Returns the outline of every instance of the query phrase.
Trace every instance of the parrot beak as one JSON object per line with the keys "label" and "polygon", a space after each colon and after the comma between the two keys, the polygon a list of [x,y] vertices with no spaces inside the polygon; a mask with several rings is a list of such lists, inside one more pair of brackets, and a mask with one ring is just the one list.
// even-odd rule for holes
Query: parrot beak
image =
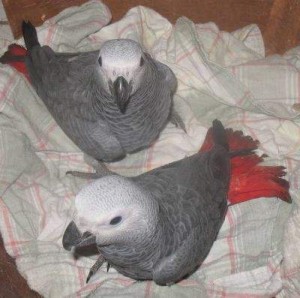
{"label": "parrot beak", "polygon": [[127,104],[128,106],[130,96],[132,89],[132,87],[123,76],[119,76],[114,82],[113,85],[111,82],[110,86],[110,90],[113,97],[114,97],[117,104],[122,114],[124,114],[126,110]]}
{"label": "parrot beak", "polygon": [[71,221],[64,233],[62,242],[64,249],[70,251],[74,248],[76,249],[78,248],[92,245],[96,243],[96,237],[92,234],[88,232],[81,234],[74,221]]}

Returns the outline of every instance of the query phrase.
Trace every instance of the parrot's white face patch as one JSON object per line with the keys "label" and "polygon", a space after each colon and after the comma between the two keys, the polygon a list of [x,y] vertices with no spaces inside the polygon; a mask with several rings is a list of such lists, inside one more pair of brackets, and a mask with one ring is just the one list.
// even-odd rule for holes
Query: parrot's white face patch
{"label": "parrot's white face patch", "polygon": [[100,214],[97,218],[93,217],[93,214],[87,218],[86,215],[88,214],[83,214],[83,212],[77,212],[75,221],[82,232],[87,231],[94,234],[95,236],[104,234],[113,233],[118,229],[123,229],[127,226],[132,222],[132,218],[133,208],[121,209],[117,208],[111,211],[104,214]]}
{"label": "parrot's white face patch", "polygon": [[[106,77],[106,81],[109,82],[109,81],[114,82],[117,78],[121,76],[125,78],[132,86],[132,93],[134,93],[138,87],[140,80],[142,74],[144,69],[143,67],[145,60],[143,52],[139,44],[133,40],[125,39],[113,39],[105,42],[100,49],[99,56],[98,60],[100,68],[100,72]],[[110,91],[108,86],[104,86],[106,91]]]}
{"label": "parrot's white face patch", "polygon": [[104,43],[101,48],[99,56],[102,58],[102,67],[106,69],[107,68],[131,68],[140,66],[140,61],[142,54],[142,50],[139,44],[133,40],[125,39],[113,39],[115,40],[110,40]]}
{"label": "parrot's white face patch", "polygon": [[139,202],[142,195],[134,184],[123,177],[114,175],[101,178],[88,185],[79,192],[75,199],[75,206],[79,217],[87,218],[93,222],[97,221],[98,222],[102,221],[101,217],[109,217],[119,213],[123,210],[127,210],[130,205],[134,205]]}
{"label": "parrot's white face patch", "polygon": [[79,192],[75,199],[76,215],[74,221],[82,233],[88,231],[96,236],[98,245],[107,244],[120,239],[129,233],[132,235],[139,232],[138,226],[149,226],[145,219],[150,218],[149,211],[156,209],[151,207],[153,201],[147,200],[147,196],[131,181],[123,177],[116,175],[112,175],[101,178],[88,185]]}

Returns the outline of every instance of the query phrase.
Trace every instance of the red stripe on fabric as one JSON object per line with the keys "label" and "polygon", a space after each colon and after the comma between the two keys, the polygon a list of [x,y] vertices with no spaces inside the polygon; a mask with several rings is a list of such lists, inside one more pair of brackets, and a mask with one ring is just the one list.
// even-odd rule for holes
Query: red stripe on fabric
{"label": "red stripe on fabric", "polygon": [[250,64],[250,62],[246,64],[240,65],[239,67],[243,68],[251,66],[251,67],[264,66],[271,68],[277,68],[279,66],[285,66],[285,68],[290,68],[295,70],[295,67],[287,62],[278,62],[271,64],[270,63],[265,61],[266,59],[262,60],[252,60]]}
{"label": "red stripe on fabric", "polygon": [[149,298],[152,292],[152,281],[146,281],[145,294],[144,298],[145,296],[145,298]]}
{"label": "red stripe on fabric", "polygon": [[0,101],[2,101],[6,96],[8,92],[11,88],[11,86],[15,80],[15,79],[18,74],[16,72],[12,74],[9,78],[9,79],[5,85],[5,87],[0,93]]}
{"label": "red stripe on fabric", "polygon": [[154,146],[156,142],[148,149],[147,154],[147,159],[145,167],[147,170],[148,171],[152,170],[153,167],[152,166],[153,157],[154,153],[155,149],[154,151]]}
{"label": "red stripe on fabric", "polygon": [[38,142],[37,146],[38,146],[40,150],[45,150],[46,148],[46,146],[48,142],[45,140],[44,139],[40,139]]}
{"label": "red stripe on fabric", "polygon": [[86,283],[85,270],[81,267],[77,267],[78,277],[79,277],[80,287],[82,288],[84,287]]}
{"label": "red stripe on fabric", "polygon": [[50,45],[54,36],[54,34],[56,26],[51,24],[49,27],[48,32],[45,39],[45,44]]}
{"label": "red stripe on fabric", "polygon": [[210,54],[213,49],[217,46],[217,44],[219,41],[220,40],[224,41],[220,31],[218,31],[213,42],[211,47],[208,51],[207,54]]}
{"label": "red stripe on fabric", "polygon": [[[3,199],[4,198],[0,197],[0,206],[2,210],[2,213],[4,222],[6,229],[7,234],[9,239],[9,242],[13,244],[10,246],[14,256],[15,257],[19,256],[19,250],[17,244],[16,246],[14,235],[12,231],[12,227],[9,214],[10,212],[5,204],[4,205]],[[4,240],[4,244],[6,244],[5,239],[2,240]]]}
{"label": "red stripe on fabric", "polygon": [[182,287],[197,286],[200,284],[196,281],[187,279],[184,279],[180,281],[177,285],[181,286]]}
{"label": "red stripe on fabric", "polygon": [[40,193],[40,189],[39,185],[34,182],[33,184],[33,188],[35,193],[35,197],[36,197],[39,203],[41,210],[41,227],[43,228],[45,227],[46,217],[46,212],[43,205],[43,199]]}
{"label": "red stripe on fabric", "polygon": [[49,137],[50,133],[52,133],[58,126],[58,124],[57,123],[53,121],[53,123],[49,126],[47,130],[45,131],[48,137]]}
{"label": "red stripe on fabric", "polygon": [[178,63],[182,60],[188,57],[189,56],[191,56],[196,50],[195,46],[193,49],[189,51],[184,53],[184,54],[180,56],[176,59],[176,63]]}
{"label": "red stripe on fabric", "polygon": [[[84,280],[84,285],[81,285],[80,283],[80,289],[75,293],[76,295],[76,297],[86,297],[87,295],[86,291],[87,292],[91,292],[90,293],[96,289],[101,287],[103,283],[104,282],[97,282],[99,281],[92,282],[90,281],[87,285]],[[78,274],[79,278],[81,277]]]}
{"label": "red stripe on fabric", "polygon": [[128,278],[118,278],[118,277],[114,279],[120,284],[127,287],[132,285],[132,284],[136,283],[136,281],[132,279]]}
{"label": "red stripe on fabric", "polygon": [[135,28],[136,25],[139,25],[140,22],[136,23],[130,23],[126,26],[123,28],[121,29],[123,30],[118,31],[118,35],[119,37],[122,36],[122,35],[126,30]]}
{"label": "red stripe on fabric", "polygon": [[284,279],[290,279],[295,275],[298,275],[296,276],[298,279],[298,276],[300,272],[300,267],[295,267],[297,268],[293,268],[288,270],[281,274],[281,277]]}
{"label": "red stripe on fabric", "polygon": [[247,90],[240,99],[235,100],[237,106],[239,106],[244,102],[246,97],[247,97],[252,93],[248,90]]}
{"label": "red stripe on fabric", "polygon": [[260,298],[265,297],[265,295],[252,293],[238,293],[229,291],[225,291],[227,290],[223,288],[221,289],[217,289],[215,285],[213,283],[208,286],[211,287],[207,289],[207,295],[208,293],[210,297],[216,297],[235,298]]}

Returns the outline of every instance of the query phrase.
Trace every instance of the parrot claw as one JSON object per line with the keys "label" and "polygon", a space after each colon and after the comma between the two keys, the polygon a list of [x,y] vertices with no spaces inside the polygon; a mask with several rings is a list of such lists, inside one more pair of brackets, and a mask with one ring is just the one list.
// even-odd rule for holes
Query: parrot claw
{"label": "parrot claw", "polygon": [[181,129],[187,134],[186,128],[184,123],[180,115],[173,109],[170,116],[170,122],[176,126],[176,127]]}
{"label": "parrot claw", "polygon": [[110,263],[107,262],[107,271],[108,273],[111,265],[110,264]]}
{"label": "parrot claw", "polygon": [[108,169],[104,163],[94,159],[89,156],[86,155],[85,158],[84,158],[87,163],[95,169],[95,172],[89,172],[71,171],[67,171],[66,173],[67,175],[70,174],[76,177],[87,179],[97,179],[107,175],[112,174],[112,172]]}
{"label": "parrot claw", "polygon": [[92,273],[91,269],[86,280],[86,282],[87,284],[94,273],[93,271]]}
{"label": "parrot claw", "polygon": [[72,175],[72,176],[81,178],[86,179],[97,179],[102,177],[103,175],[97,172],[92,173],[88,172],[72,171],[67,171],[66,174],[68,175]]}
{"label": "parrot claw", "polygon": [[91,268],[87,277],[86,282],[87,283],[88,283],[90,279],[98,270],[103,264],[105,261],[104,257],[101,255],[100,255],[97,260]]}

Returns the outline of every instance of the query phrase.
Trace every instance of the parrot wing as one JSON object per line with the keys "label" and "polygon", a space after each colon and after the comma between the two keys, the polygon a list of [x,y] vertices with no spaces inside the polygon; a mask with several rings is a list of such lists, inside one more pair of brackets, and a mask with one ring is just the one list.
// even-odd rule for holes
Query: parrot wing
{"label": "parrot wing", "polygon": [[[155,62],[160,72],[163,73],[163,76],[170,89],[171,93],[172,97],[176,91],[177,87],[177,80],[175,75],[171,69],[167,66],[157,61]],[[169,116],[169,121],[181,129],[185,132],[186,132],[186,128],[184,123],[181,117],[174,107],[174,102],[172,102],[171,108]]]}
{"label": "parrot wing", "polygon": [[[160,204],[161,208],[161,225],[163,228],[164,242],[161,250],[163,256],[155,266],[153,276],[154,281],[159,284],[169,284],[177,281],[193,271],[204,260],[208,253],[216,238],[225,216],[227,207],[228,178],[230,174],[228,153],[222,147],[215,147],[208,155],[204,154],[199,162],[193,158],[189,159],[187,165],[181,165],[176,171],[181,174],[168,181],[169,187],[165,185],[163,199]],[[193,168],[195,170],[186,170]]]}
{"label": "parrot wing", "polygon": [[227,194],[229,183],[230,172],[228,151],[224,147],[217,145],[209,152],[205,153],[200,153],[157,169],[140,176],[141,180],[139,184],[148,190],[158,202],[160,207],[160,220],[159,224],[163,238],[160,242],[161,257],[154,267],[153,280],[159,284],[170,284],[179,280],[194,269],[204,260],[215,240],[225,216],[227,208]]}
{"label": "parrot wing", "polygon": [[98,160],[110,161],[125,156],[125,152],[117,139],[113,134],[106,120],[96,111],[94,107],[96,99],[95,88],[96,84],[93,84],[93,66],[97,62],[98,51],[81,54],[56,54],[49,46],[37,46],[32,48],[26,62],[27,68],[30,74],[31,80],[38,94],[41,98],[56,121],[69,137],[84,151]]}
{"label": "parrot wing", "polygon": [[33,85],[37,91],[38,95],[42,98],[46,105],[51,107],[60,104],[68,105],[72,106],[76,103],[88,103],[89,98],[85,98],[87,97],[82,85],[88,83],[87,79],[85,79],[85,75],[91,74],[91,66],[96,60],[96,52],[94,52],[83,54],[61,54],[55,53],[49,46],[36,46],[30,50],[26,60],[26,65],[32,81]]}
{"label": "parrot wing", "polygon": [[[160,260],[160,262],[155,266],[153,274],[153,279],[157,284],[162,285],[170,285],[196,270],[200,263],[205,258],[212,246],[212,241],[207,242],[208,235],[205,232],[201,226],[196,226],[189,234],[187,238],[183,241],[181,246],[171,255]],[[199,259],[199,252],[201,252],[202,257]],[[213,241],[216,239],[214,237]]]}

